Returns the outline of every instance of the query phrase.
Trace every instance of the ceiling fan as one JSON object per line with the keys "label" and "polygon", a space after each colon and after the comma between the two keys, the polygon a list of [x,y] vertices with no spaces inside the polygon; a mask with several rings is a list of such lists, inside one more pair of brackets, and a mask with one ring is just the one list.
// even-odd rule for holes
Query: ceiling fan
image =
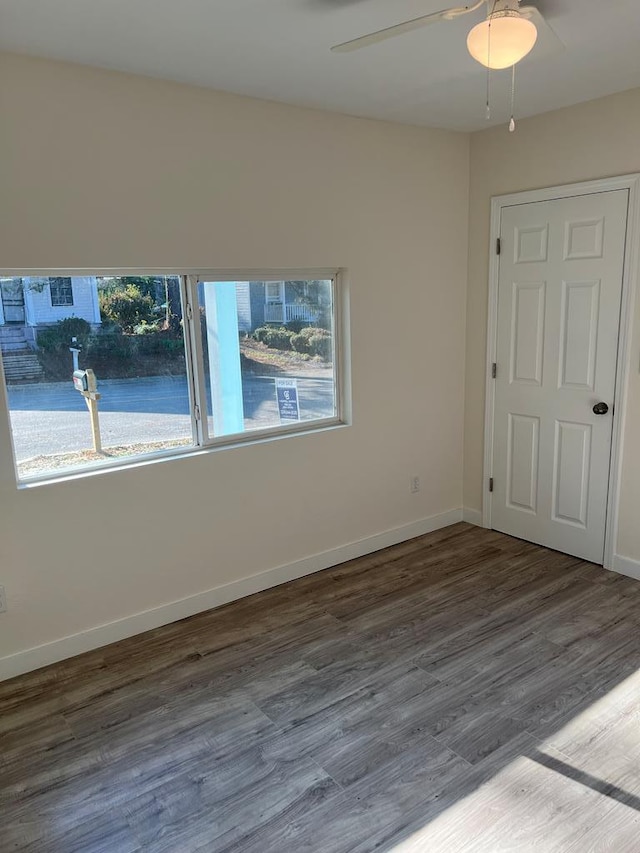
{"label": "ceiling fan", "polygon": [[520,6],[521,0],[477,0],[477,2],[432,13],[397,24],[333,46],[331,50],[335,52],[350,52],[440,21],[449,21],[474,12],[486,4],[487,19],[471,28],[467,38],[467,47],[472,57],[487,69],[486,117],[491,118],[489,70],[511,68],[511,115],[508,127],[512,133],[515,129],[514,109],[515,95],[515,65],[534,49],[540,24],[549,28],[537,7],[531,5]]}
{"label": "ceiling fan", "polygon": [[480,0],[474,3],[435,12],[394,25],[331,47],[332,52],[350,52],[440,21],[449,21],[473,12],[487,4],[487,19],[472,28],[467,39],[467,47],[473,58],[489,69],[501,69],[513,66],[528,54],[534,46],[537,38],[536,21],[544,23],[539,10],[533,6],[520,6],[520,0]]}

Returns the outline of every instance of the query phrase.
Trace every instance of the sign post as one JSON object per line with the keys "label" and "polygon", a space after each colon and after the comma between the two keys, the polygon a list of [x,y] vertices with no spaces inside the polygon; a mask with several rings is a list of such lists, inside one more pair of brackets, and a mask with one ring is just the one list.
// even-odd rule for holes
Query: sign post
{"label": "sign post", "polygon": [[81,394],[84,398],[90,414],[93,444],[95,453],[102,453],[102,448],[98,408],[98,402],[101,396],[97,391],[97,380],[94,372],[91,368],[86,370],[74,370],[73,377],[74,386]]}
{"label": "sign post", "polygon": [[275,379],[277,401],[280,419],[281,423],[283,423],[300,420],[300,416],[297,383],[297,379]]}

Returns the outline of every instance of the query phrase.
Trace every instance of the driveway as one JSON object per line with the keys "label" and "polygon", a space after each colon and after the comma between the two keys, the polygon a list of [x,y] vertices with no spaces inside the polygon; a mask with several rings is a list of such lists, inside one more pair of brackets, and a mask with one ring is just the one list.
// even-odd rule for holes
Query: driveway
{"label": "driveway", "polygon": [[[171,376],[99,381],[99,390],[102,396],[99,405],[102,440],[105,447],[159,441],[191,440],[191,424],[187,383],[185,378]],[[89,418],[85,402],[70,382],[7,386],[16,457],[19,462],[34,456],[85,450],[92,446]],[[245,430],[280,425],[273,377],[245,374],[243,378]],[[301,419],[305,420],[331,416],[333,412],[332,381],[325,378],[298,378]]]}

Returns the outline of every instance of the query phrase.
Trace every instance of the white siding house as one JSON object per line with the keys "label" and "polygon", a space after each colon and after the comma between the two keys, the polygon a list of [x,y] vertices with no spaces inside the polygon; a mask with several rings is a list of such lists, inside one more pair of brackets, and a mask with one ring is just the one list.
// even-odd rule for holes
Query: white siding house
{"label": "white siding house", "polygon": [[61,279],[50,279],[43,289],[25,288],[25,310],[27,322],[34,326],[50,324],[69,317],[79,317],[93,324],[101,323],[97,287],[96,277],[86,276]]}
{"label": "white siding house", "polygon": [[25,341],[33,345],[37,338],[37,329],[70,317],[76,317],[84,319],[95,326],[101,323],[96,276],[72,276],[74,277],[26,278],[4,278],[0,280],[0,326],[10,326],[14,329],[23,329]]}
{"label": "white siding house", "polygon": [[265,323],[282,324],[300,320],[305,323],[315,323],[318,318],[318,311],[312,306],[296,301],[297,294],[292,289],[289,282],[281,281],[236,282],[236,294],[239,330],[249,332]]}
{"label": "white siding house", "polygon": [[250,282],[236,282],[236,299],[237,305],[238,327],[239,331],[248,332],[252,330],[250,293]]}

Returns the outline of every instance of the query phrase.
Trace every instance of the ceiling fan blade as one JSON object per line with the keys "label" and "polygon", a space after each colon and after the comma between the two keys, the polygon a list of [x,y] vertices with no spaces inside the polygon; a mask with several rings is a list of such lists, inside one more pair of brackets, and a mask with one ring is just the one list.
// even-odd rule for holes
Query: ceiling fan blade
{"label": "ceiling fan blade", "polygon": [[442,20],[451,20],[457,17],[474,11],[484,4],[486,0],[480,0],[476,3],[439,11],[400,23],[349,41],[331,47],[331,52],[348,52],[381,42],[387,39]]}
{"label": "ceiling fan blade", "polygon": [[538,8],[528,5],[530,6],[521,6],[519,10],[521,15],[532,21],[536,26],[539,32],[542,29],[549,31],[552,35],[563,48],[566,46],[562,40],[548,21],[542,14]]}

